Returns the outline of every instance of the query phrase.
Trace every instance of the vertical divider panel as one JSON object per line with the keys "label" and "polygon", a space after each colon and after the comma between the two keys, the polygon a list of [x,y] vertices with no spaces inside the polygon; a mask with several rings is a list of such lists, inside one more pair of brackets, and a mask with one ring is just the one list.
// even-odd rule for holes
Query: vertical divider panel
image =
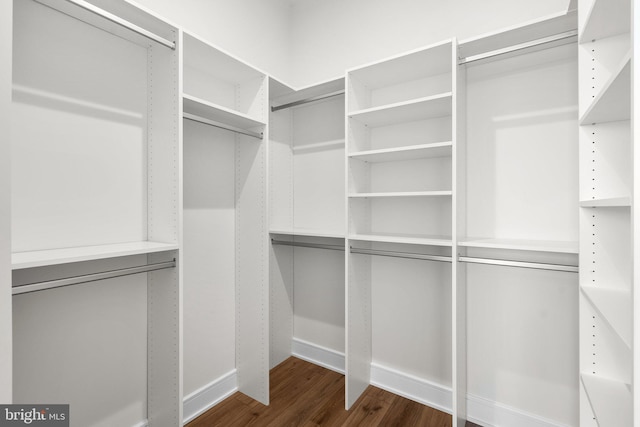
{"label": "vertical divider panel", "polygon": [[636,123],[640,123],[640,106],[635,103],[640,99],[640,68],[634,59],[640,57],[640,45],[636,28],[640,25],[640,5],[635,1],[631,1],[631,61],[632,65],[631,86],[631,157],[633,174],[632,179],[632,206],[631,211],[632,233],[632,285],[632,353],[635,357],[633,358],[632,367],[633,374],[632,385],[634,389],[633,398],[633,419],[634,425],[640,425],[640,393],[636,391],[640,381],[640,366],[637,362],[637,357],[640,353],[640,323],[638,314],[640,309],[640,293],[638,289],[640,282],[640,211],[637,204],[640,199],[640,150],[636,146]]}
{"label": "vertical divider panel", "polygon": [[[181,61],[182,32],[175,31],[176,51],[153,45],[148,48],[149,109],[147,158],[148,228],[148,238],[160,242],[174,243],[181,247],[182,185],[182,119],[182,66]],[[182,387],[182,305],[181,250],[172,252],[148,255],[148,262],[152,263],[176,259],[176,268],[149,273],[147,277],[147,291],[148,341],[147,346],[148,418],[150,427],[183,425]]]}
{"label": "vertical divider panel", "polygon": [[[240,134],[236,136],[236,326],[236,362],[239,390],[264,404],[269,404],[269,256],[268,211],[267,143],[269,134],[267,125],[262,142]],[[267,114],[268,82],[264,76],[259,91],[256,97],[264,118]]]}
{"label": "vertical divider panel", "polygon": [[351,216],[351,203],[348,197],[350,190],[350,166],[349,153],[358,150],[351,146],[355,143],[349,116],[351,102],[359,106],[358,91],[362,89],[360,83],[354,81],[347,72],[346,80],[345,139],[345,228],[346,232],[345,247],[345,350],[346,357],[345,364],[345,406],[347,410],[354,404],[370,383],[370,374],[372,358],[371,307],[371,260],[369,256],[352,256],[350,252],[351,243],[348,237],[352,231]]}
{"label": "vertical divider panel", "polygon": [[453,146],[452,155],[452,189],[453,193],[452,202],[452,337],[452,387],[453,391],[452,404],[453,426],[464,427],[466,423],[467,413],[466,397],[467,393],[466,322],[466,268],[464,263],[456,262],[459,250],[458,243],[459,238],[466,235],[466,122],[465,118],[466,104],[465,90],[466,86],[466,66],[458,66],[458,42],[454,38],[452,45],[452,139]]}
{"label": "vertical divider panel", "polygon": [[12,49],[13,1],[6,1],[0,4],[0,11],[2,36],[0,46],[0,127],[2,135],[0,146],[0,235],[4,237],[0,241],[0,402],[12,403],[12,301],[11,288],[11,228],[10,224],[11,212],[11,165],[10,146],[9,142],[10,134],[12,66]]}

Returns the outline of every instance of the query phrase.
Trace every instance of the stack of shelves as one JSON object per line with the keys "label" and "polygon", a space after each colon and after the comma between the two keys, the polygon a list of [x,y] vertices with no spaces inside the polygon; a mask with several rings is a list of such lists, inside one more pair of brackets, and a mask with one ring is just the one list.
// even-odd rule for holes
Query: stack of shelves
{"label": "stack of shelves", "polygon": [[633,424],[632,381],[633,369],[633,317],[631,217],[633,183],[630,109],[631,83],[631,0],[604,1],[600,0],[584,0],[579,3],[580,123],[580,204],[581,208],[580,229],[580,372],[581,384],[580,415],[581,425],[607,427]]}
{"label": "stack of shelves", "polygon": [[[457,69],[457,42],[448,41],[347,71],[347,173],[346,182],[348,206],[347,261],[347,409],[351,406],[369,383],[374,382],[388,363],[406,372],[419,372],[420,378],[453,389],[453,401],[436,403],[431,396],[414,396],[446,410],[452,406],[454,426],[466,417],[464,406],[457,397],[466,395],[458,378],[465,378],[456,358],[456,314],[455,269],[450,262],[454,246],[456,168],[455,163],[458,111],[456,99],[459,83]],[[436,337],[419,326],[437,323],[447,330]],[[415,337],[409,343],[397,330],[403,330]],[[381,313],[403,313],[391,319]]]}
{"label": "stack of shelves", "polygon": [[[265,74],[195,35],[183,32],[183,89],[182,98],[184,125],[183,185],[184,189],[184,280],[185,306],[190,315],[185,319],[185,394],[196,401],[200,390],[220,378],[235,378],[240,391],[265,404],[269,402],[268,357],[268,324],[263,316],[268,307],[268,243],[267,198],[268,80]],[[194,418],[200,408],[187,409],[186,419]]]}
{"label": "stack of shelves", "polygon": [[[180,245],[181,237],[180,140],[179,29],[126,2],[92,3],[79,0],[67,2],[43,1],[14,1],[13,27],[12,228],[14,380],[13,402],[65,402],[76,408],[73,418],[77,424],[90,425],[101,422],[121,425],[134,424],[147,417],[151,425],[180,425],[182,421],[182,398]],[[175,266],[153,272],[152,264]],[[123,390],[120,397],[113,398],[113,389]]]}
{"label": "stack of shelves", "polygon": [[451,41],[424,50],[349,72],[348,149],[348,196],[350,208],[349,239],[364,241],[451,246],[452,146],[452,120]]}

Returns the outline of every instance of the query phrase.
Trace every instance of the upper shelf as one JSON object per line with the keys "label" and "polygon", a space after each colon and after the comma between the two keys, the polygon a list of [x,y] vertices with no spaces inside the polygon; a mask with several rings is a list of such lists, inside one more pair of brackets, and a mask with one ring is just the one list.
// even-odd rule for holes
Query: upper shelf
{"label": "upper shelf", "polygon": [[579,254],[579,246],[578,242],[568,241],[547,241],[535,240],[513,239],[479,238],[465,238],[458,242],[459,246],[478,248],[499,249],[557,253]]}
{"label": "upper shelf", "polygon": [[580,42],[587,42],[592,40],[596,40],[630,32],[631,16],[631,0],[592,0],[591,6],[585,14],[584,21],[580,23]]}
{"label": "upper shelf", "polygon": [[264,122],[255,119],[246,114],[241,113],[220,105],[215,104],[183,93],[183,109],[185,114],[191,114],[210,121],[221,123],[237,128],[248,130],[258,128],[265,126]]}
{"label": "upper shelf", "polygon": [[444,142],[406,146],[394,148],[371,150],[356,152],[349,154],[350,158],[372,163],[391,162],[427,158],[450,157],[452,154],[452,141]]}
{"label": "upper shelf", "polygon": [[373,242],[389,243],[410,244],[430,246],[439,246],[452,247],[452,242],[451,237],[445,236],[420,235],[412,234],[411,235],[405,234],[392,234],[384,233],[386,234],[375,233],[373,234],[351,234],[348,236],[350,240],[355,240]]}
{"label": "upper shelf", "polygon": [[77,247],[35,251],[12,253],[12,270],[22,269],[54,265],[110,258],[177,250],[179,245],[166,243],[145,241],[104,245]]}
{"label": "upper shelf", "polygon": [[581,207],[631,207],[631,196],[620,196],[622,197],[617,197],[601,199],[584,200],[579,202]]}
{"label": "upper shelf", "polygon": [[305,229],[297,228],[291,229],[271,228],[269,231],[270,234],[281,235],[293,236],[308,237],[319,237],[332,238],[345,239],[345,233],[341,233],[332,231],[319,230],[311,229]]}
{"label": "upper shelf", "polygon": [[93,4],[94,2],[79,0],[58,1],[54,0],[36,0],[40,3],[53,9],[122,38],[131,41],[144,47],[148,46],[150,41],[154,42],[172,49],[176,48],[177,29],[152,14],[126,2],[100,2],[100,7]]}
{"label": "upper shelf", "polygon": [[409,122],[452,115],[452,93],[448,92],[433,96],[425,97],[398,103],[356,111],[350,114],[349,117],[371,127],[377,127],[400,123]]}
{"label": "upper shelf", "polygon": [[630,109],[631,75],[630,71],[631,63],[631,52],[628,52],[624,57],[617,68],[598,94],[593,100],[591,104],[580,120],[581,125],[587,124],[624,120],[630,119]]}
{"label": "upper shelf", "polygon": [[373,90],[427,77],[439,75],[451,72],[453,59],[451,40],[417,50],[358,67],[347,71],[350,77],[356,79],[362,84]]}

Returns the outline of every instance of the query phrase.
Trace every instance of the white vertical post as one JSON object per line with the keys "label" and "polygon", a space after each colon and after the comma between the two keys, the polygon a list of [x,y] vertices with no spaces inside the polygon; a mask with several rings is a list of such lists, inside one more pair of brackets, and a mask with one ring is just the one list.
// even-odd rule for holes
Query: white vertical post
{"label": "white vertical post", "polygon": [[636,360],[640,352],[640,323],[638,313],[640,306],[640,293],[637,288],[640,284],[640,210],[636,207],[640,197],[640,150],[636,145],[638,139],[635,132],[636,126],[640,119],[640,108],[637,108],[636,101],[640,100],[640,85],[636,83],[636,77],[640,77],[640,70],[634,61],[640,53],[640,34],[636,29],[636,24],[640,24],[640,7],[635,0],[631,0],[631,68],[632,72],[631,81],[631,135],[632,167],[633,173],[631,218],[632,224],[632,254],[633,264],[632,287],[633,303],[632,310],[633,344],[632,350],[634,355],[632,368],[633,374],[632,382],[633,402],[633,415],[634,425],[640,425],[640,393],[636,392],[640,379],[640,367]]}
{"label": "white vertical post", "polygon": [[12,41],[13,1],[2,1],[0,5],[0,29],[2,33],[0,49],[0,134],[0,197],[0,403],[12,403],[12,316],[11,273],[11,211],[10,207],[11,197],[11,189],[10,180],[11,176],[10,135],[11,106],[12,68]]}
{"label": "white vertical post", "polygon": [[466,124],[465,117],[466,101],[465,97],[466,77],[466,65],[458,66],[458,44],[456,38],[452,42],[452,159],[452,257],[452,388],[453,392],[452,401],[452,409],[453,427],[465,427],[467,415],[466,404],[466,384],[467,380],[466,351],[466,266],[456,261],[459,248],[457,241],[466,234],[465,226],[466,193],[465,130]]}

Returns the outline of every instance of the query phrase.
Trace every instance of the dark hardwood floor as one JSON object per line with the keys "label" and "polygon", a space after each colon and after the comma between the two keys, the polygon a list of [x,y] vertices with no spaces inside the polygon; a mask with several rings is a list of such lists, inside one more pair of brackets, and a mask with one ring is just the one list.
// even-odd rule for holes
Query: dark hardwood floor
{"label": "dark hardwood floor", "polygon": [[[452,426],[450,415],[377,388],[370,386],[348,412],[344,408],[345,381],[343,375],[296,358],[291,357],[273,369],[270,375],[270,405],[266,406],[240,393],[236,393],[188,424],[187,427],[206,427],[265,426],[272,427],[352,426],[443,427]],[[467,422],[467,427],[479,426]]]}

